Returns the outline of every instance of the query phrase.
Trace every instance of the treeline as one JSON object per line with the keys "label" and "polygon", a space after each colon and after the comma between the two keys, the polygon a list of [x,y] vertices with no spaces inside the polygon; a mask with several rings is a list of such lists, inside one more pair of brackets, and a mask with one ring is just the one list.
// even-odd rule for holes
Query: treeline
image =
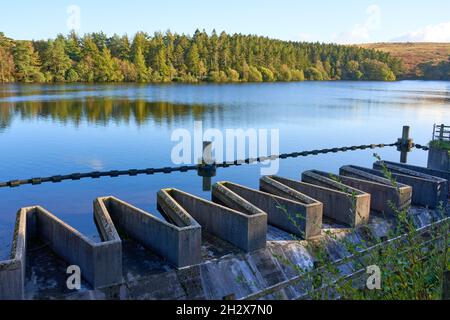
{"label": "treeline", "polygon": [[424,79],[425,80],[450,80],[450,56],[449,56],[447,61],[442,61],[438,63],[437,64],[432,62],[424,63],[419,65],[418,68],[420,72],[420,78]]}
{"label": "treeline", "polygon": [[401,71],[401,61],[392,57],[387,53],[370,49],[330,44],[290,42],[270,39],[265,37],[237,34],[229,35],[223,31],[220,35],[214,31],[210,34],[197,30],[193,36],[173,34],[169,31],[165,33],[156,33],[151,36],[143,32],[136,33],[132,39],[125,35],[108,37],[103,33],[95,33],[87,34],[82,37],[73,32],[66,36],[60,35],[55,39],[35,41],[11,40],[0,32],[0,82],[170,82],[174,81],[189,82],[207,81],[216,82],[253,82],[323,80],[374,80],[393,81]]}

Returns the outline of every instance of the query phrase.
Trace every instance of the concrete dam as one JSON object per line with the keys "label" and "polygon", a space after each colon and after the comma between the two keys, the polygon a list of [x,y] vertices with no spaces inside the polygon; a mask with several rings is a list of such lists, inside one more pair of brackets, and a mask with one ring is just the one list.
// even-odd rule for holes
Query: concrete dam
{"label": "concrete dam", "polygon": [[[299,273],[289,265],[299,266],[305,270],[315,270],[315,259],[307,244],[325,238],[329,255],[336,260],[346,257],[349,253],[336,239],[326,238],[329,231],[338,238],[347,238],[355,244],[382,238],[387,242],[389,232],[395,224],[395,214],[388,202],[401,209],[408,208],[418,229],[450,217],[450,209],[448,204],[450,172],[385,161],[374,163],[373,168],[366,168],[353,165],[344,166],[335,174],[314,170],[303,172],[297,180],[274,176],[261,177],[259,191],[227,181],[213,184],[210,201],[176,189],[161,189],[157,195],[158,208],[164,220],[112,196],[100,197],[93,201],[93,218],[101,236],[101,242],[93,241],[40,206],[22,208],[18,211],[10,260],[0,261],[0,300],[17,299],[243,299],[296,277]],[[308,289],[304,283],[296,283],[257,297],[261,299],[294,299],[307,295]],[[79,290],[67,289],[67,266],[76,265],[81,269],[82,282]],[[382,167],[388,168],[397,182],[395,187],[383,174]],[[276,257],[283,257],[289,264],[284,263]]]}

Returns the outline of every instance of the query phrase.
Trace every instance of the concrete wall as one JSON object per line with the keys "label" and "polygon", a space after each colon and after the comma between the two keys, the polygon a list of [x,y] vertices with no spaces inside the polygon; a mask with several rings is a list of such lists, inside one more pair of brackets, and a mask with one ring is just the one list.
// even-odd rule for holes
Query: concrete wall
{"label": "concrete wall", "polygon": [[214,185],[212,193],[213,201],[221,203],[230,208],[240,211],[247,211],[249,206],[253,206],[267,214],[269,223],[281,229],[304,239],[311,239],[321,234],[323,205],[320,202],[305,196],[304,200],[308,202],[307,204],[291,200],[267,193],[248,188],[240,185],[228,182],[219,182]]}
{"label": "concrete wall", "polygon": [[[433,208],[437,208],[441,202],[445,205],[448,201],[448,182],[444,179],[419,172],[404,168],[390,166],[388,167],[396,181],[412,187],[412,204],[422,206]],[[383,172],[379,171],[383,168],[380,163],[376,162],[373,166],[374,170],[363,168],[361,169],[363,170],[376,175],[383,176]]]}
{"label": "concrete wall", "polygon": [[398,183],[397,188],[393,186],[390,180],[357,169],[351,166],[344,166],[340,168],[340,174],[339,179],[345,184],[366,192],[371,194],[371,208],[376,211],[390,215],[394,215],[395,213],[389,204],[392,203],[400,210],[407,208],[411,205],[412,192],[412,188],[403,184]]}
{"label": "concrete wall", "polygon": [[263,177],[260,182],[260,186],[263,191],[290,198],[295,200],[295,191],[299,192],[319,201],[323,204],[323,215],[350,226],[355,227],[367,223],[368,221],[370,209],[370,195],[360,191],[356,196],[355,209],[352,200],[351,194],[344,192],[304,182],[297,181],[276,176]]}
{"label": "concrete wall", "polygon": [[97,243],[88,238],[41,207],[33,207],[26,209],[27,217],[34,215],[36,219],[36,225],[35,225],[37,236],[49,245],[54,252],[70,264],[76,265],[80,267],[82,277],[85,279],[95,288],[101,287],[122,282],[122,261],[121,240],[117,237],[105,240],[105,242]]}
{"label": "concrete wall", "polygon": [[[97,198],[94,202],[94,211],[97,216],[101,211],[104,216],[109,216],[116,227],[125,234],[166,259],[178,268],[184,267],[197,264],[201,262],[201,228],[199,224],[187,214],[182,218],[178,215],[172,215],[175,220],[177,216],[178,223],[176,224],[164,221],[150,214],[116,198],[112,197]],[[160,202],[164,211],[168,211],[165,207],[165,202],[161,198]]]}
{"label": "concrete wall", "polygon": [[437,170],[450,172],[450,151],[433,148],[430,148],[428,152],[428,161],[427,166],[428,168]]}
{"label": "concrete wall", "polygon": [[247,252],[265,248],[266,243],[267,221],[267,214],[258,211],[252,212],[240,212],[194,196],[176,189],[165,189],[161,191],[168,196],[166,206],[168,208],[173,208],[180,207],[193,217],[201,225],[203,230],[233,244],[239,248]]}
{"label": "concrete wall", "polygon": [[13,243],[10,260],[0,261],[0,300],[20,300],[24,298],[25,267],[26,265],[26,216],[19,211],[17,214]]}

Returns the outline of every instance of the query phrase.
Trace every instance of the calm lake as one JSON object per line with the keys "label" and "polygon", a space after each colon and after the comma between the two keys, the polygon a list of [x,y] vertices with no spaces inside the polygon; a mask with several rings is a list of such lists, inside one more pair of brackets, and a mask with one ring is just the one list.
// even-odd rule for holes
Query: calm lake
{"label": "calm lake", "polygon": [[[450,119],[450,82],[405,81],[392,83],[372,82],[316,82],[259,84],[199,85],[0,85],[0,181],[91,171],[173,166],[170,153],[176,142],[171,142],[171,133],[180,127],[193,132],[195,121],[203,121],[203,129],[280,129],[280,152],[287,152],[376,143],[394,143],[400,135],[403,125],[411,125],[411,135],[415,142],[425,144],[431,139],[433,123],[448,123]],[[173,187],[210,199],[210,193],[202,191],[202,181],[195,172],[160,175],[94,179],[0,189],[0,258],[8,257],[16,213],[19,208],[34,205],[41,205],[91,238],[98,238],[92,211],[92,202],[96,197],[113,195],[143,209],[156,213],[156,193],[160,188]],[[347,164],[372,166],[374,150],[366,150],[293,159],[281,160],[279,175],[298,179],[302,171],[315,168],[336,173],[340,166]],[[261,169],[255,164],[218,170],[213,182],[227,180],[257,188]],[[409,154],[408,162],[426,166],[427,152],[416,150]],[[376,149],[383,159],[399,161],[399,154],[394,148]]]}

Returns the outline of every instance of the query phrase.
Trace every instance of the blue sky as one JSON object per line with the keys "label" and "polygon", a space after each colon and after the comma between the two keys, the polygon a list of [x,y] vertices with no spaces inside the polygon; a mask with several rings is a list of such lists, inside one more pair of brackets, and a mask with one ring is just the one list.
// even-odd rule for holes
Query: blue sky
{"label": "blue sky", "polygon": [[70,27],[75,27],[79,33],[102,31],[110,35],[114,33],[125,34],[132,34],[140,30],[148,32],[171,30],[174,32],[192,34],[196,28],[203,29],[209,32],[214,28],[219,31],[237,32],[262,35],[280,39],[346,43],[356,43],[390,41],[441,41],[450,42],[450,1],[446,0],[409,1],[405,0],[371,0],[323,0],[319,1],[291,0],[268,1],[264,0],[226,0],[221,1],[191,0],[154,1],[134,0],[121,1],[107,0],[57,0],[18,0],[2,3],[0,14],[0,31],[13,38],[20,39],[39,39],[53,37],[59,33],[67,34]]}

